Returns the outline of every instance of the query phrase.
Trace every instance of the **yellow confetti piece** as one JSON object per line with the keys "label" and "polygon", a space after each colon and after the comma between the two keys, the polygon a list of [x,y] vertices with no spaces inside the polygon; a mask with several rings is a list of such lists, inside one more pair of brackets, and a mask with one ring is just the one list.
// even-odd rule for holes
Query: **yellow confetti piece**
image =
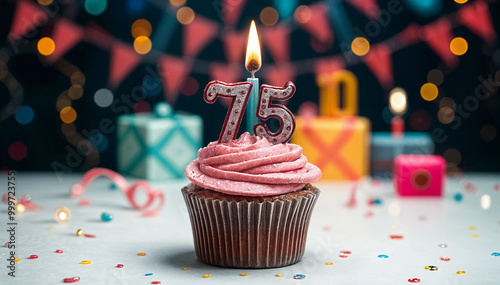
{"label": "yellow confetti piece", "polygon": [[461,275],[465,274],[465,271],[457,271],[456,274]]}
{"label": "yellow confetti piece", "polygon": [[137,253],[138,256],[146,256],[146,253],[142,252]]}
{"label": "yellow confetti piece", "polygon": [[87,260],[83,260],[82,262],[81,260],[81,264],[91,264],[91,261]]}
{"label": "yellow confetti piece", "polygon": [[248,273],[241,273],[240,276],[248,276]]}
{"label": "yellow confetti piece", "polygon": [[478,238],[481,236],[477,234],[475,234],[471,236],[474,238]]}
{"label": "yellow confetti piece", "polygon": [[281,274],[277,274],[274,276],[279,277],[283,277],[283,275]]}
{"label": "yellow confetti piece", "polygon": [[333,263],[331,262],[326,262],[325,265],[333,265]]}
{"label": "yellow confetti piece", "polygon": [[472,227],[467,228],[472,231],[476,230],[476,227],[470,226]]}
{"label": "yellow confetti piece", "polygon": [[14,261],[15,262],[19,262],[21,260],[19,258],[15,258]]}
{"label": "yellow confetti piece", "polygon": [[84,235],[84,231],[82,229],[78,229],[76,233],[77,236],[83,236]]}
{"label": "yellow confetti piece", "polygon": [[182,270],[190,270],[190,268],[182,268]]}
{"label": "yellow confetti piece", "polygon": [[50,226],[52,227],[49,227],[50,232],[51,231],[55,231],[57,228],[54,226]]}
{"label": "yellow confetti piece", "polygon": [[201,277],[205,278],[209,278],[213,277],[209,274],[206,274]]}

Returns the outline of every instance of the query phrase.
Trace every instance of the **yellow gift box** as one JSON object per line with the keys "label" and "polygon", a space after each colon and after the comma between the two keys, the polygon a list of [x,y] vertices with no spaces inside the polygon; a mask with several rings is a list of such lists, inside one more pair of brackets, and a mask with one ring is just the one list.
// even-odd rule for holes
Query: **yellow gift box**
{"label": "yellow gift box", "polygon": [[[318,83],[320,87],[320,117],[296,117],[296,129],[291,142],[301,146],[308,161],[316,165],[321,169],[323,174],[322,179],[329,180],[357,180],[369,174],[370,141],[371,135],[371,124],[367,118],[357,116],[357,80],[354,74],[346,70],[341,70],[330,75],[319,78]],[[342,109],[340,105],[341,95],[344,97]],[[341,83],[343,87],[343,94],[340,93]]]}

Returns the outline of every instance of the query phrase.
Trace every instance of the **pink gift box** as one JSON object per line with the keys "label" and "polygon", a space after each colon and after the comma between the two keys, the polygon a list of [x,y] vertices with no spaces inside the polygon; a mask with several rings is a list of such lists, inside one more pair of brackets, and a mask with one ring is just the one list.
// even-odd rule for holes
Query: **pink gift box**
{"label": "pink gift box", "polygon": [[442,196],[443,192],[446,174],[446,163],[443,157],[438,155],[398,155],[394,161],[393,180],[396,191],[401,196]]}

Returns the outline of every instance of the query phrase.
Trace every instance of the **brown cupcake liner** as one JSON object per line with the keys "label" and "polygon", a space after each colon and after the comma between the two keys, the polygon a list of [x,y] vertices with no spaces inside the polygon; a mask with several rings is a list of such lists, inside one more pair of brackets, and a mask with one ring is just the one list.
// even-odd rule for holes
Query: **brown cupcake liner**
{"label": "brown cupcake liner", "polygon": [[235,201],[199,195],[195,192],[188,191],[186,186],[182,191],[190,216],[192,227],[196,254],[202,262],[216,266],[242,268],[270,268],[287,266],[299,262],[304,253],[308,227],[312,211],[320,192],[317,188],[313,187],[314,191],[304,196],[299,196],[292,199],[282,199],[258,201]]}

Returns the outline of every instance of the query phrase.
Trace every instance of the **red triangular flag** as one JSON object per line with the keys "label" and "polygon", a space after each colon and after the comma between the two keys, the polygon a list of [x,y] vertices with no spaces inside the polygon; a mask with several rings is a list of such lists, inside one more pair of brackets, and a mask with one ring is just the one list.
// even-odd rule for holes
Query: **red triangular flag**
{"label": "red triangular flag", "polygon": [[263,32],[263,36],[264,42],[275,62],[288,62],[290,59],[290,31],[288,27],[284,25],[280,24],[272,27],[266,27]]}
{"label": "red triangular flag", "polygon": [[318,78],[322,75],[328,75],[333,73],[338,70],[340,70],[344,68],[344,63],[340,58],[336,57],[331,57],[333,58],[328,58],[317,60],[314,67],[315,71],[316,78]]}
{"label": "red triangular flag", "polygon": [[189,24],[184,26],[183,35],[183,46],[184,54],[189,57],[194,57],[217,35],[218,31],[218,25],[213,21],[204,17],[197,15],[193,21]]}
{"label": "red triangular flag", "polygon": [[232,63],[237,63],[242,64],[244,61],[244,52],[245,54],[247,36],[245,32],[226,31],[222,36],[221,39],[223,43],[226,56],[227,60]]}
{"label": "red triangular flag", "polygon": [[300,23],[303,29],[304,29],[319,41],[324,44],[329,44],[333,42],[333,31],[330,25],[327,14],[328,8],[325,4],[319,3],[310,6],[311,15],[309,20],[304,23]]}
{"label": "red triangular flag", "polygon": [[141,56],[135,52],[135,51],[130,45],[117,41],[115,41],[112,46],[110,51],[111,55],[110,62],[109,81],[110,85],[114,87],[118,86],[124,79],[128,75],[133,71],[141,61]]}
{"label": "red triangular flag", "polygon": [[281,86],[285,85],[289,81],[293,81],[295,78],[295,70],[292,64],[288,63],[282,63],[284,64],[271,65],[267,65],[264,72],[264,76],[269,84],[275,86]]}
{"label": "red triangular flag", "polygon": [[376,0],[347,0],[348,2],[367,17],[371,19],[375,19],[379,16],[380,10]]}
{"label": "red triangular flag", "polygon": [[385,89],[390,89],[393,85],[393,73],[391,53],[391,49],[385,44],[377,44],[372,47],[368,53],[362,59]]}
{"label": "red triangular flag", "polygon": [[109,50],[111,47],[113,43],[113,36],[103,28],[96,24],[92,22],[89,22],[85,28],[85,41],[89,42],[94,45],[104,50]]}
{"label": "red triangular flag", "polygon": [[43,20],[47,17],[45,10],[41,8],[32,1],[26,1],[18,1],[14,14],[12,23],[10,31],[8,38],[12,43],[17,41],[25,35],[33,30],[36,26],[40,25]]}
{"label": "red triangular flag", "polygon": [[53,53],[48,56],[48,60],[53,62],[62,56],[78,43],[80,42],[83,37],[84,33],[83,28],[63,18],[55,22],[54,29],[52,35],[55,45],[55,49]]}
{"label": "red triangular flag", "polygon": [[457,57],[451,52],[450,47],[450,43],[453,37],[452,28],[448,20],[443,18],[436,21],[428,25],[423,28],[423,38],[430,47],[445,61],[448,66],[453,67],[457,65],[458,61]]}
{"label": "red triangular flag", "polygon": [[181,58],[169,55],[165,55],[161,57],[160,61],[161,77],[163,85],[165,95],[167,102],[171,103],[171,104],[175,103],[179,93],[179,86],[183,78],[187,76],[190,72],[190,66],[191,64]]}
{"label": "red triangular flag", "polygon": [[242,11],[246,3],[246,0],[222,0],[222,5],[219,15],[222,19],[226,25],[232,26],[236,25],[240,17]]}
{"label": "red triangular flag", "polygon": [[411,23],[403,30],[397,34],[396,38],[400,41],[406,45],[412,45],[420,41],[419,34],[421,30],[421,28],[418,24],[412,23]]}
{"label": "red triangular flag", "polygon": [[485,1],[478,0],[460,9],[458,13],[461,23],[466,26],[484,40],[490,43],[495,42],[497,37],[493,27],[493,25],[488,5]]}

